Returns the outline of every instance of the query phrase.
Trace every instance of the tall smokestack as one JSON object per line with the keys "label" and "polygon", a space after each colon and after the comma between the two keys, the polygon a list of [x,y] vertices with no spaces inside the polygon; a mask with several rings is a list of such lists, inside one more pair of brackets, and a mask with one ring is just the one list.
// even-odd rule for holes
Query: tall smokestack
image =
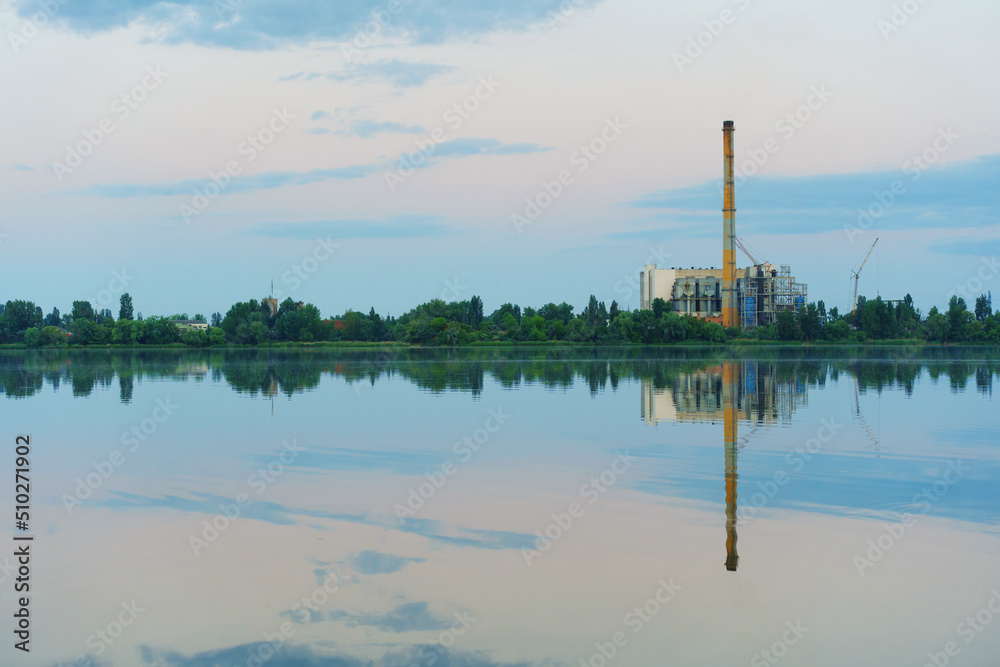
{"label": "tall smokestack", "polygon": [[723,129],[724,139],[724,181],[723,236],[723,279],[722,302],[722,323],[724,327],[739,326],[738,316],[735,300],[735,282],[736,278],[735,255],[735,228],[734,161],[733,141],[734,125],[733,121],[724,121]]}

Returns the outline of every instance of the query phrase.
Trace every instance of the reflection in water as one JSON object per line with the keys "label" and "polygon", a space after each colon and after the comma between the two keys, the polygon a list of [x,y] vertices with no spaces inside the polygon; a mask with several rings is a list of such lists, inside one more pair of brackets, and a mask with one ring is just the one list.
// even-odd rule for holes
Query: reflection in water
{"label": "reflection in water", "polygon": [[439,349],[405,348],[344,348],[72,350],[0,350],[0,394],[16,398],[34,397],[47,384],[56,390],[62,382],[70,382],[75,396],[88,396],[97,388],[109,388],[117,375],[123,404],[131,401],[134,381],[141,379],[227,382],[237,393],[267,397],[296,394],[317,389],[324,375],[374,385],[378,378],[400,376],[429,392],[458,391],[481,395],[488,375],[507,389],[537,382],[551,388],[568,388],[580,379],[595,393],[617,389],[622,380],[643,379],[643,417],[647,422],[687,420],[722,419],[721,365],[732,361],[739,366],[733,393],[739,418],[759,424],[790,420],[793,409],[804,403],[805,385],[819,386],[845,372],[857,378],[859,391],[899,386],[910,396],[917,379],[926,368],[933,382],[945,376],[953,391],[964,391],[971,378],[982,394],[991,394],[994,377],[1000,369],[1000,351],[993,348],[793,348],[771,347],[737,349],[714,347],[641,348],[519,347]]}
{"label": "reflection in water", "polygon": [[689,372],[677,372],[666,387],[657,388],[650,378],[641,379],[641,415],[646,424],[653,425],[662,422],[700,421],[723,422],[723,438],[725,457],[725,479],[727,548],[726,570],[736,572],[739,560],[737,549],[737,508],[738,452],[741,446],[738,439],[738,427],[741,420],[753,425],[752,434],[757,428],[773,426],[781,422],[790,423],[794,411],[807,403],[807,380],[794,372],[780,371],[774,363],[754,360],[724,361],[717,365]]}
{"label": "reflection in water", "polygon": [[[938,624],[946,633],[995,580],[998,457],[995,412],[988,396],[1000,369],[1000,352],[983,349],[907,349],[537,348],[450,350],[382,349],[0,351],[0,389],[41,443],[38,463],[49,490],[37,497],[51,522],[46,539],[52,559],[36,595],[61,637],[46,646],[49,666],[85,650],[95,608],[100,615],[133,598],[150,610],[142,628],[117,640],[109,664],[196,665],[245,663],[263,635],[278,629],[297,600],[320,585],[323,573],[346,570],[345,586],[295,633],[267,664],[396,666],[416,663],[481,665],[579,664],[663,578],[675,576],[686,592],[651,621],[657,625],[621,653],[621,664],[706,664],[744,664],[792,614],[820,627],[788,657],[788,665],[896,664],[898,655],[935,649]],[[533,565],[525,565],[521,550],[536,544],[533,531],[566,503],[615,449],[630,446],[637,465]],[[404,524],[392,508],[454,455],[453,445],[498,406],[514,417]],[[69,514],[63,498],[119,447],[120,435],[148,418],[156,399],[170,397],[183,407]],[[904,513],[918,514],[921,526],[862,580],[851,561]],[[799,469],[787,457],[824,417],[849,422],[836,443]],[[249,488],[254,500],[205,553],[193,552],[189,540]],[[932,486],[955,456],[976,462],[973,470],[927,511],[909,500]],[[258,496],[248,480],[274,460],[276,444],[295,437],[306,451]],[[870,389],[881,396],[882,459],[874,458],[859,417]],[[724,574],[711,554],[721,554],[721,484],[725,486],[726,572],[739,568],[737,521],[758,509],[753,531],[743,528],[744,561],[739,576]],[[460,609],[484,619],[451,650],[435,643]],[[755,486],[780,471],[790,472],[787,487],[761,504]],[[937,574],[917,592],[911,581],[928,572]],[[933,615],[918,609],[930,598],[941,609]],[[976,646],[1000,649],[985,633]],[[969,652],[962,664],[989,665]],[[683,435],[664,448],[661,434]],[[722,642],[713,627],[731,628]]]}

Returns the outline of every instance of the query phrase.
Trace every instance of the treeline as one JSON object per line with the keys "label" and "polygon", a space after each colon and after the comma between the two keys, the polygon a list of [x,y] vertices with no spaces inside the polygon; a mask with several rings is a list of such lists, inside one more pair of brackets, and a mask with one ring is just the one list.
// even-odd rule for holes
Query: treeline
{"label": "treeline", "polygon": [[[317,306],[285,299],[273,313],[266,299],[235,303],[224,316],[214,312],[207,328],[180,327],[170,320],[188,320],[186,313],[168,317],[134,317],[131,295],[123,294],[117,320],[109,309],[95,310],[88,301],[75,301],[69,314],[61,315],[56,307],[47,316],[33,302],[17,300],[0,305],[0,343],[23,343],[30,347],[57,347],[67,345],[168,345],[181,343],[194,347],[328,341],[396,342],[434,346],[513,342],[559,342],[605,344],[723,343],[736,339],[744,340],[864,343],[870,341],[907,339],[934,342],[1000,344],[1000,314],[993,313],[989,296],[978,297],[971,313],[962,297],[953,296],[945,313],[934,307],[924,318],[909,295],[897,303],[859,297],[856,312],[841,314],[836,307],[827,311],[823,301],[777,314],[776,322],[748,331],[673,312],[669,303],[657,298],[650,310],[621,310],[614,300],[609,307],[592,295],[579,315],[569,303],[547,304],[538,309],[505,303],[487,316],[479,296],[461,302],[429,301],[396,318],[352,310],[324,320]],[[201,314],[192,319],[208,322]]]}

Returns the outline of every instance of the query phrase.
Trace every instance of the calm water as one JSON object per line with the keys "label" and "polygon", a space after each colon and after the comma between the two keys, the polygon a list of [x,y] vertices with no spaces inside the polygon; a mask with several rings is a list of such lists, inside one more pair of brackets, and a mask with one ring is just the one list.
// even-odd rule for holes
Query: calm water
{"label": "calm water", "polygon": [[988,350],[644,350],[632,348],[591,350],[22,352],[0,353],[5,454],[0,513],[13,515],[14,436],[31,433],[32,636],[29,656],[13,650],[14,577],[11,556],[2,557],[2,664],[189,665],[774,665],[1000,665],[1000,422],[992,393],[1000,368],[1000,353]]}

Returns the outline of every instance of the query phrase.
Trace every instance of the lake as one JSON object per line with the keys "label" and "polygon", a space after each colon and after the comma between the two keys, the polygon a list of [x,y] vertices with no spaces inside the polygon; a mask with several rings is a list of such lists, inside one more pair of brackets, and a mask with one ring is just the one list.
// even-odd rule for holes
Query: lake
{"label": "lake", "polygon": [[518,348],[459,349],[0,351],[6,447],[0,511],[14,515],[15,436],[30,435],[31,527],[22,533],[9,523],[7,539],[30,534],[30,655],[14,650],[16,546],[0,551],[6,664],[57,665],[593,665],[926,665],[996,666],[1000,655],[1000,421],[991,391],[1000,374],[1000,351],[984,348]]}

